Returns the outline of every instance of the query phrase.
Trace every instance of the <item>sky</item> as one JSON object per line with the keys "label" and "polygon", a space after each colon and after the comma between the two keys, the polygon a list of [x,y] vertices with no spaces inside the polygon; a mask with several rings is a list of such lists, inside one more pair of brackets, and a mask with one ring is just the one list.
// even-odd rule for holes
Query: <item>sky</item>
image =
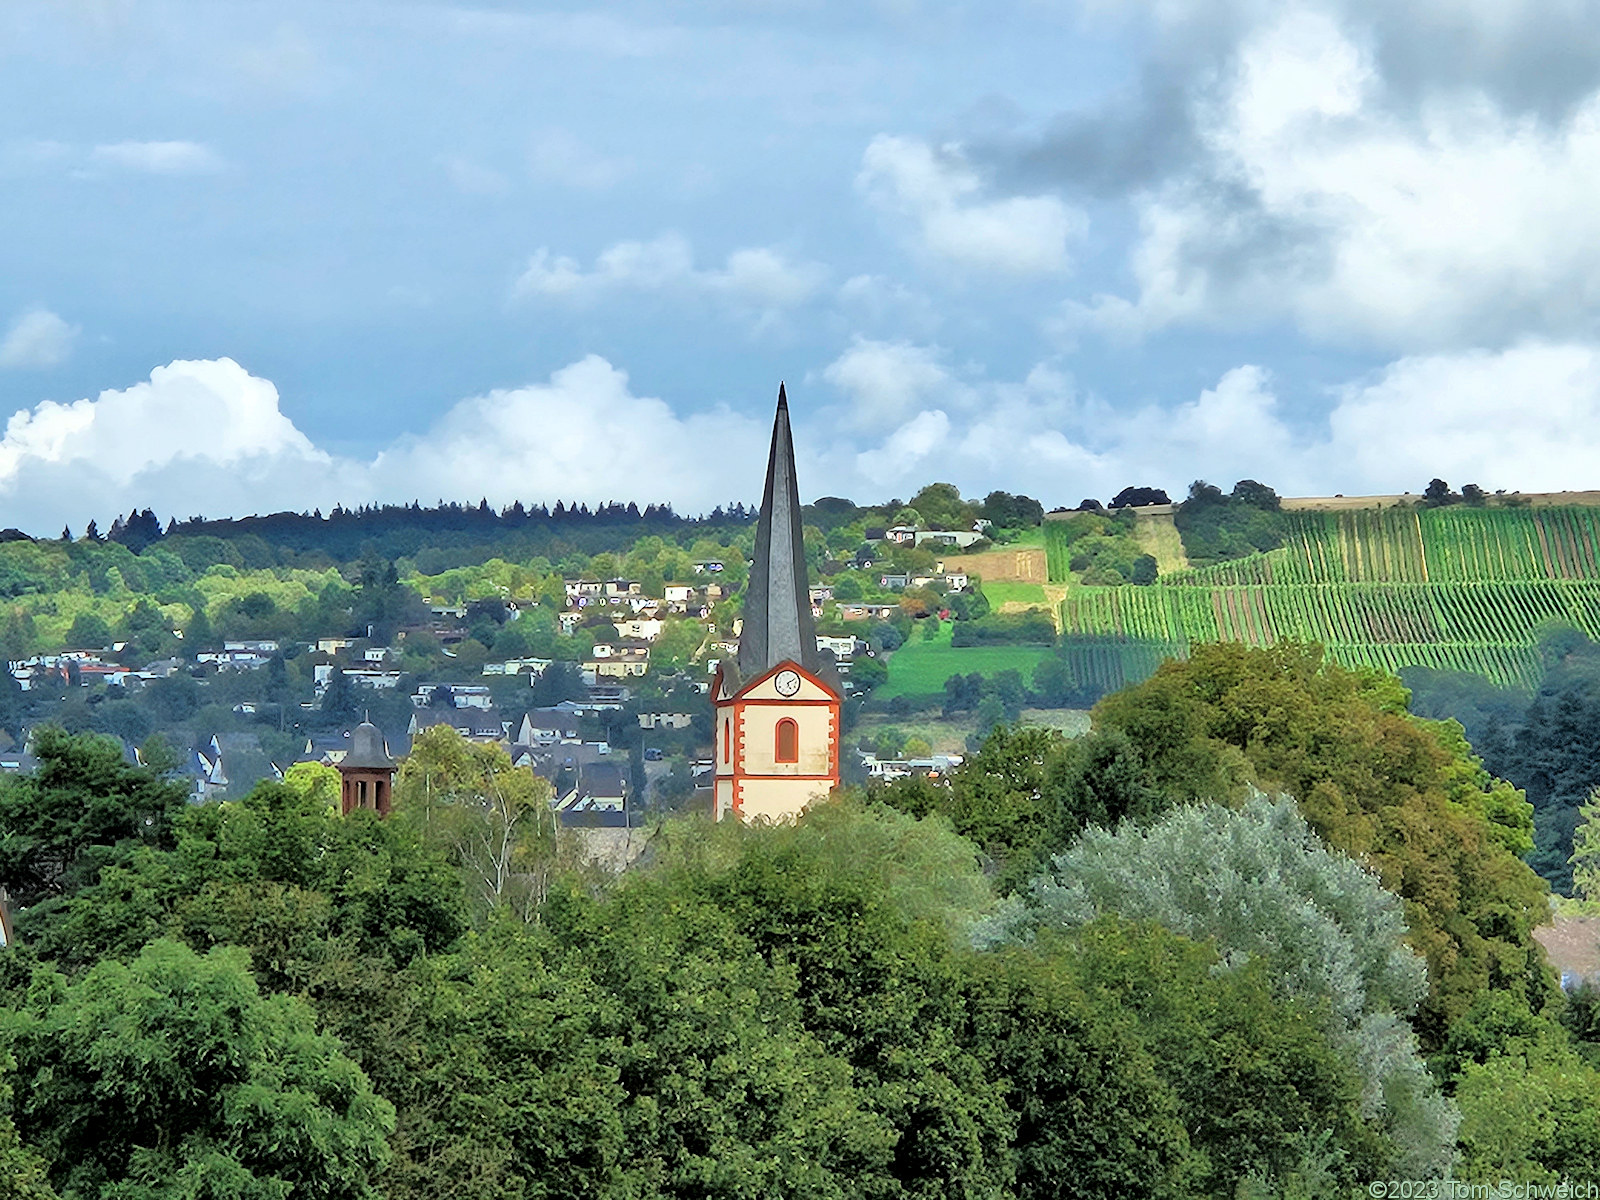
{"label": "sky", "polygon": [[0,7],[0,346],[0,524],[47,535],[137,507],[209,517],[382,501],[669,501],[684,513],[758,498],[777,384],[788,383],[803,493],[881,502],[943,479],[972,496],[1003,488],[1060,506],[1138,486],[1259,478],[1286,495],[1420,492],[1430,478],[1523,492],[1600,487],[1600,0],[971,0],[703,0],[551,6],[502,0],[6,0]]}

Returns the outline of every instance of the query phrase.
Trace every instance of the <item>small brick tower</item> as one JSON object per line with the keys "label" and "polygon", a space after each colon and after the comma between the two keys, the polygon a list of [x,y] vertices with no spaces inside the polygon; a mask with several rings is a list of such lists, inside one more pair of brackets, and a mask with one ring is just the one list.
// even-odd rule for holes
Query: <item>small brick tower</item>
{"label": "small brick tower", "polygon": [[337,765],[342,778],[341,809],[345,815],[358,808],[373,810],[384,817],[390,812],[396,764],[387,752],[381,731],[367,719],[353,731],[350,749]]}

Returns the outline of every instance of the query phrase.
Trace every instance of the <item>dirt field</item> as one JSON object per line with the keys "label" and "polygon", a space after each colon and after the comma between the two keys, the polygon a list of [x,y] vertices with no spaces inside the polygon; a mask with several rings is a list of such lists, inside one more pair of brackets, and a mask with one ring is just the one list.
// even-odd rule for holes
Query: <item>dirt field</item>
{"label": "dirt field", "polygon": [[1544,948],[1551,964],[1559,973],[1583,978],[1600,976],[1600,917],[1557,917],[1552,925],[1539,927],[1534,930],[1534,937]]}
{"label": "dirt field", "polygon": [[996,549],[977,554],[948,556],[942,559],[945,571],[976,573],[986,582],[1022,582],[1044,584],[1047,580],[1045,551],[1037,546],[1018,549]]}

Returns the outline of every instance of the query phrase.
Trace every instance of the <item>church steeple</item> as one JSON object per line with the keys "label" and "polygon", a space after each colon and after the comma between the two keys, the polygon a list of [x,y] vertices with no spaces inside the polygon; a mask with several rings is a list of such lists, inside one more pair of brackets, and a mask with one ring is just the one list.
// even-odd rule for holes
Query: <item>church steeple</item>
{"label": "church steeple", "polygon": [[745,820],[791,820],[839,785],[842,698],[832,653],[818,650],[812,616],[804,553],[803,532],[786,393],[780,385],[766,478],[736,660],[719,665],[712,690],[716,726],[712,809],[718,820],[730,815]]}
{"label": "church steeple", "polygon": [[739,675],[748,681],[787,659],[815,673],[829,673],[818,650],[812,617],[804,551],[803,531],[786,392],[780,383],[765,485],[745,603],[737,659]]}

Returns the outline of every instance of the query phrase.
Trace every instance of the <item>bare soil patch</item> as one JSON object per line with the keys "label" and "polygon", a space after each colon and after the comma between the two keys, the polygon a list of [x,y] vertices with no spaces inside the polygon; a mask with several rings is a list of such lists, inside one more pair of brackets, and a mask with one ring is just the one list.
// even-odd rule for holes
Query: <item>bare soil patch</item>
{"label": "bare soil patch", "polygon": [[976,554],[948,556],[942,559],[946,572],[964,572],[978,574],[985,582],[1024,582],[1044,584],[1047,580],[1045,551],[1041,548],[1030,547],[1019,549],[996,549]]}
{"label": "bare soil patch", "polygon": [[1553,925],[1537,927],[1532,934],[1545,950],[1550,963],[1559,973],[1584,978],[1600,976],[1600,916],[1567,916],[1555,918]]}

